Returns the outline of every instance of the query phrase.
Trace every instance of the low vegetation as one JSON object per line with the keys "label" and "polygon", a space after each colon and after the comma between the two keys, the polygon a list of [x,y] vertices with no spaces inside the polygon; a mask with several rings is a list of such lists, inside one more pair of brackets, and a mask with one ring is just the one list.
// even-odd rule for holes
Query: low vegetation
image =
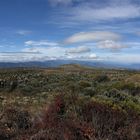
{"label": "low vegetation", "polygon": [[65,65],[58,68],[48,69],[1,69],[0,72],[0,139],[3,140],[140,140],[140,86],[139,82],[140,75],[139,71],[104,69],[98,69],[83,67],[79,65]]}

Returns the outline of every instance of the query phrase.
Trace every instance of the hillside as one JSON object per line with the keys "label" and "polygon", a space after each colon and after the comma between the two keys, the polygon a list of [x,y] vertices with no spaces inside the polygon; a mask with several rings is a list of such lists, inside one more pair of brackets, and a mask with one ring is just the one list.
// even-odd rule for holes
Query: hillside
{"label": "hillside", "polygon": [[108,140],[140,140],[140,87],[139,83],[140,77],[140,71],[119,70],[113,69],[100,69],[88,67],[84,67],[78,64],[67,64],[54,68],[23,68],[0,69],[0,139],[5,140]]}

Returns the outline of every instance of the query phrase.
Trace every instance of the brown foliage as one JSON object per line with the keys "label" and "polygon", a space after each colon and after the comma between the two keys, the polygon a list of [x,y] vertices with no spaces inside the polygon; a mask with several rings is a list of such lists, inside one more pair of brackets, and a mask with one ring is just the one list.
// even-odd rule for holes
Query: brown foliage
{"label": "brown foliage", "polygon": [[34,127],[35,125],[35,129],[41,130],[32,136],[32,140],[37,139],[41,139],[48,140],[46,139],[55,140],[53,139],[60,140],[86,140],[84,139],[90,140],[94,140],[94,130],[91,125],[86,122],[83,122],[79,120],[76,118],[70,118],[72,117],[66,118],[64,115],[65,109],[65,105],[63,100],[62,95],[57,95],[55,99],[53,104],[52,104],[47,108],[49,109],[44,110],[40,116],[36,121]]}

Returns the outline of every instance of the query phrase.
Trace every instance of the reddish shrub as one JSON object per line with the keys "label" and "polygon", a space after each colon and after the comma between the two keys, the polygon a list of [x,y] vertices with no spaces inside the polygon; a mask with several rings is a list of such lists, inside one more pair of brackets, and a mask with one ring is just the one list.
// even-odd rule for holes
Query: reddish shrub
{"label": "reddish shrub", "polygon": [[90,140],[94,140],[94,130],[92,126],[86,122],[83,122],[78,119],[79,118],[74,118],[70,117],[66,118],[64,115],[65,109],[65,104],[63,100],[63,96],[60,95],[55,97],[54,103],[50,104],[47,109],[42,112],[42,115],[36,119],[34,127],[36,128],[34,129],[38,129],[38,132],[31,137],[32,140],[39,139],[49,140],[48,139],[52,140],[56,139],[57,140],[86,140],[84,139]]}
{"label": "reddish shrub", "polygon": [[96,131],[96,136],[99,137],[104,138],[108,136],[108,135],[114,131],[117,131],[120,127],[125,125],[124,122],[125,124],[126,115],[124,113],[117,109],[112,109],[107,105],[101,103],[95,102],[91,102],[87,104],[83,109],[83,116],[84,120],[90,123],[92,123]]}

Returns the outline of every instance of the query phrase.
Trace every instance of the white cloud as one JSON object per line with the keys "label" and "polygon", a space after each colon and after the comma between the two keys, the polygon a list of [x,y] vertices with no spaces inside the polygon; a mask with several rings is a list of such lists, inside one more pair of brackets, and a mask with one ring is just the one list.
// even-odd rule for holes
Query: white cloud
{"label": "white cloud", "polygon": [[112,55],[110,61],[112,61],[121,62],[126,64],[129,63],[129,64],[134,63],[140,63],[139,59],[140,61],[140,55],[138,54],[129,54],[125,53],[127,54],[117,54],[113,56]]}
{"label": "white cloud", "polygon": [[76,47],[68,49],[69,50],[65,53],[75,54],[82,53],[87,53],[91,51],[91,49],[89,47],[85,46],[78,46],[80,47]]}
{"label": "white cloud", "polygon": [[0,62],[21,62],[28,61],[32,61],[35,56],[41,57],[40,56],[42,55],[40,53],[26,52],[0,52]]}
{"label": "white cloud", "polygon": [[[22,51],[24,52],[10,52],[0,53],[0,62],[20,62],[37,61],[55,60],[59,59],[74,60],[106,60],[114,62],[132,63],[139,63],[140,57],[140,56],[137,52],[137,54],[127,54],[116,53],[111,55],[107,53],[108,54],[99,54],[97,55],[93,52],[89,52],[91,53],[80,55],[82,54],[74,54],[64,55],[64,54],[66,50],[62,48],[53,48],[53,49],[48,51],[48,52],[44,54],[37,52],[33,51],[35,52],[29,51],[31,52],[27,52],[28,49],[24,50]],[[59,51],[63,50],[63,54],[62,52],[61,55],[56,55],[56,51],[60,50]],[[47,52],[47,51],[48,50],[44,48],[44,52],[45,51]],[[52,55],[48,55],[48,53],[52,53],[50,54]],[[43,51],[43,49],[41,50]],[[107,59],[108,58],[110,59]]]}
{"label": "white cloud", "polygon": [[42,61],[53,60],[60,59],[64,59],[64,56],[59,56],[51,55],[47,56],[47,55],[35,52],[16,52],[18,53],[13,52],[7,53],[9,52],[1,53],[0,51],[0,62],[22,62],[37,61]]}
{"label": "white cloud", "polygon": [[118,40],[122,37],[120,35],[112,32],[104,31],[97,31],[95,32],[83,32],[75,34],[65,40],[64,43],[69,44],[74,43],[87,42],[94,41],[109,40]]}
{"label": "white cloud", "polygon": [[25,48],[20,52],[6,52],[0,53],[0,62],[21,62],[36,61],[40,61],[55,60],[59,59],[74,60],[93,60],[97,59],[97,58],[96,54],[92,52],[90,53],[81,53],[83,54],[78,53],[74,54],[73,53],[71,54],[67,54],[66,56],[66,52],[68,52],[69,48],[57,47],[34,47],[30,48]]}
{"label": "white cloud", "polygon": [[20,30],[16,32],[17,34],[22,35],[27,35],[33,33],[31,31],[27,30]]}
{"label": "white cloud", "polygon": [[91,50],[85,46],[84,46],[69,48],[54,46],[55,47],[51,46],[53,47],[39,47],[25,48],[21,51],[24,52],[38,53],[42,53],[38,56],[36,54],[36,58],[40,58],[37,60],[41,60],[41,58],[44,60],[43,58],[46,58],[47,55],[47,59],[75,59],[79,60],[82,59],[80,60],[89,59],[96,59],[97,57],[95,53],[91,52]]}
{"label": "white cloud", "polygon": [[44,56],[53,57],[59,57],[64,55],[66,50],[65,48],[56,46],[57,47],[53,46],[55,47],[39,47],[25,48],[21,51],[26,52],[39,52],[43,54]]}
{"label": "white cloud", "polygon": [[72,14],[71,19],[76,20],[86,21],[103,20],[118,19],[122,19],[135,18],[140,16],[140,7],[136,5],[127,3],[121,5],[119,4],[115,5],[111,4],[109,6],[101,7],[96,8],[96,7],[89,6],[89,5],[77,7],[72,10]]}
{"label": "white cloud", "polygon": [[67,55],[66,59],[67,57],[67,59],[76,60],[99,60],[99,56],[98,58],[97,55],[95,53],[91,53],[89,54],[81,55],[71,54]]}
{"label": "white cloud", "polygon": [[46,41],[48,40],[44,40],[36,41],[30,40],[25,42],[25,46],[57,46],[59,44],[55,42]]}
{"label": "white cloud", "polygon": [[93,59],[97,58],[97,55],[95,53],[91,53],[89,56],[89,59]]}
{"label": "white cloud", "polygon": [[98,43],[97,47],[103,49],[108,49],[112,51],[116,51],[122,49],[122,48],[126,48],[127,46],[121,43],[116,42],[112,40],[104,40],[106,41],[102,41]]}
{"label": "white cloud", "polygon": [[[109,22],[113,20],[126,20],[130,19],[139,18],[140,16],[140,4],[138,4],[132,0],[107,0],[103,3],[102,3],[97,0],[93,1],[94,0],[78,0],[76,1],[82,1],[80,2],[75,4],[71,4],[76,0],[50,0],[50,1],[52,4],[53,5],[68,5],[67,9],[62,6],[56,14],[58,16],[54,16],[52,19],[54,24],[58,24],[61,25],[62,28],[76,26],[86,24],[90,25],[90,23],[97,23],[107,21]],[[65,10],[65,14],[64,12]]]}
{"label": "white cloud", "polygon": [[90,48],[86,46],[77,46],[79,47],[67,48],[66,50],[66,54],[65,52],[66,56],[67,59],[82,60],[95,60],[96,59],[97,61],[98,58],[96,54],[92,52]]}

